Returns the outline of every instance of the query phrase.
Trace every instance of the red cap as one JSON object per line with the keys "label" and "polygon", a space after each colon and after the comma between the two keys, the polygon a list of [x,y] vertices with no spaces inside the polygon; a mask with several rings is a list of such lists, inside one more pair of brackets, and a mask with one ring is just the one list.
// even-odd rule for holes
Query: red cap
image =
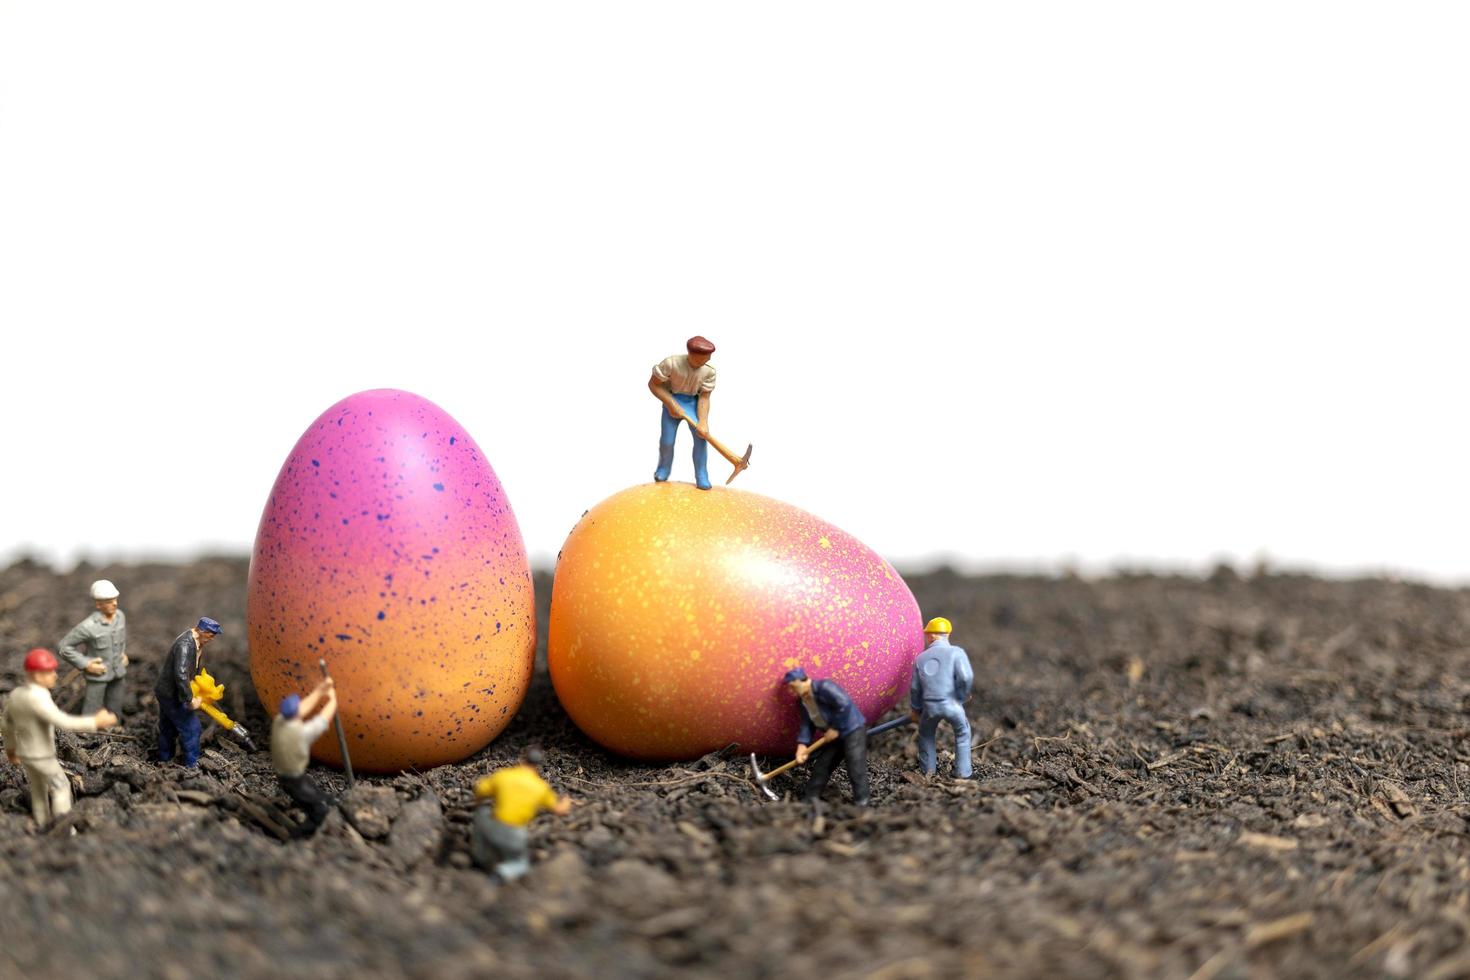
{"label": "red cap", "polygon": [[24,663],[24,669],[27,673],[55,671],[58,665],[56,658],[50,651],[42,648],[36,648],[27,653]]}

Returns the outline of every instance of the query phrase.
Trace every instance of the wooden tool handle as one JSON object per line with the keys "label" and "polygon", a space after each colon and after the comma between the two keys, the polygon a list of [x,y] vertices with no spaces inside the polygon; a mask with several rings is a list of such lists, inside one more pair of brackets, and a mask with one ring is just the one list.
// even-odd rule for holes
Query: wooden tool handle
{"label": "wooden tool handle", "polygon": [[[764,782],[795,767],[798,763],[796,759],[792,760],[765,774],[760,781]],[[817,741],[811,744],[810,749],[813,752],[836,738],[836,729],[828,729]]]}

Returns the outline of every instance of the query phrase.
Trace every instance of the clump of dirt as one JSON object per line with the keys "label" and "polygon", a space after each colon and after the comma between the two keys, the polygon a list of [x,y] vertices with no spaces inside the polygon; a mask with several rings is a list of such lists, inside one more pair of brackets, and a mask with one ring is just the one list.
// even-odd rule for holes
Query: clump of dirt
{"label": "clump of dirt", "polygon": [[[213,675],[228,688],[223,708],[263,735],[269,722],[251,689],[243,631],[246,562],[221,558],[184,566],[82,567],[65,576],[24,561],[0,572],[0,691],[19,682],[21,653],[56,641],[89,611],[87,584],[105,576],[122,586],[133,660],[121,729],[58,739],[78,800],[72,816],[41,834],[31,825],[21,769],[0,764],[0,950],[9,975],[429,977],[707,974],[724,976],[1449,977],[1470,976],[1470,851],[1466,845],[1470,759],[1464,715],[1470,647],[1470,593],[1381,580],[1333,582],[1289,575],[1122,576],[1099,581],[930,574],[908,579],[926,615],[947,615],[976,666],[975,780],[962,782],[916,773],[910,729],[877,738],[870,748],[874,809],[851,809],[840,772],[821,814],[796,802],[762,803],[739,756],[673,766],[629,765],[585,741],[558,706],[543,666],[549,576],[536,577],[543,634],[535,679],[523,710],[499,740],[467,763],[361,781],[313,839],[291,840],[296,818],[264,754],[247,754],[225,732],[208,731],[198,772],[154,764],[153,678],[172,638],[203,614],[227,628],[207,652]],[[514,759],[532,740],[546,747],[548,780],[581,803],[569,817],[533,824],[534,872],[503,886],[470,865],[468,838],[473,779]],[[64,709],[78,709],[76,685],[56,695]],[[342,793],[341,775],[316,769],[325,787]]]}

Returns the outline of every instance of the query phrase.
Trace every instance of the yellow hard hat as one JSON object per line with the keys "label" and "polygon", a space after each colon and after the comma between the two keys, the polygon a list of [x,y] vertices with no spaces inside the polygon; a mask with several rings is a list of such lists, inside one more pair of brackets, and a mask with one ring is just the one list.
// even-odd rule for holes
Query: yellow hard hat
{"label": "yellow hard hat", "polygon": [[492,781],[491,777],[487,775],[482,777],[476,781],[474,789],[474,794],[477,799],[486,799],[492,795]]}
{"label": "yellow hard hat", "polygon": [[948,634],[952,633],[952,625],[948,619],[941,617],[935,617],[928,622],[924,628],[925,634]]}

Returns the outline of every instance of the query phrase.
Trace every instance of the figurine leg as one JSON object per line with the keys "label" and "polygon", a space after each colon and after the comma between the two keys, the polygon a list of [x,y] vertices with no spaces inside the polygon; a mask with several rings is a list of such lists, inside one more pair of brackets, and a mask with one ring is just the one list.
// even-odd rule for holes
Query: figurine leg
{"label": "figurine leg", "polygon": [[195,768],[198,763],[202,726],[197,713],[183,706],[183,716],[175,723],[178,729],[180,748],[182,756],[181,763],[185,768]]}
{"label": "figurine leg", "polygon": [[178,731],[174,721],[175,711],[174,702],[160,698],[158,702],[159,717],[158,722],[158,762],[165,763],[171,761],[175,753],[175,742],[178,735]]}
{"label": "figurine leg", "polygon": [[945,716],[954,731],[955,739],[955,777],[965,779],[970,778],[972,774],[971,749],[971,727],[962,705],[955,703],[946,706]]}
{"label": "figurine leg", "polygon": [[[693,449],[692,456],[695,474],[695,481],[698,488],[707,490],[712,488],[707,469],[708,445],[691,423],[690,430],[693,441]],[[676,394],[674,398],[690,418],[699,421],[697,396]]]}
{"label": "figurine leg", "polygon": [[868,775],[866,758],[867,738],[866,728],[859,728],[842,739],[842,748],[852,790],[854,804],[866,807],[869,803]]}
{"label": "figurine leg", "polygon": [[25,763],[24,767],[31,796],[31,806],[33,817],[37,824],[44,827],[50,821],[50,805],[49,801],[50,783],[48,776],[31,763]]}
{"label": "figurine leg", "polygon": [[807,801],[818,800],[830,779],[842,754],[842,746],[830,742],[809,757],[809,778],[803,793],[803,799]]}
{"label": "figurine leg", "polygon": [[330,804],[309,774],[294,777],[278,776],[280,784],[290,798],[306,812],[307,820],[302,829],[302,836],[309,836],[314,833],[330,811]]}
{"label": "figurine leg", "polygon": [[495,819],[488,806],[481,806],[475,810],[472,828],[472,852],[476,865],[497,875],[504,881],[512,881],[526,874],[529,869],[529,835],[525,828],[512,827]]}
{"label": "figurine leg", "polygon": [[697,488],[705,490],[711,489],[711,483],[708,473],[707,465],[708,455],[708,442],[698,435],[697,431],[691,430],[694,442],[693,449],[693,461]]}
{"label": "figurine leg", "polygon": [[927,705],[919,723],[917,745],[918,759],[922,772],[927,775],[932,775],[936,770],[936,745],[937,729],[941,719],[940,715],[930,713]]}
{"label": "figurine leg", "polygon": [[105,684],[104,706],[121,720],[124,688],[124,679],[120,677]]}
{"label": "figurine leg", "polygon": [[84,683],[84,699],[81,713],[88,716],[93,715],[105,706],[105,697],[110,683],[103,681],[96,681],[89,679]]}
{"label": "figurine leg", "polygon": [[669,479],[671,472],[679,421],[669,414],[666,408],[660,411],[661,427],[659,450],[659,461],[654,476],[655,482],[663,482]]}
{"label": "figurine leg", "polygon": [[53,819],[64,815],[70,811],[72,802],[69,780],[55,759],[28,761],[24,765],[30,790],[33,817],[42,827]]}

